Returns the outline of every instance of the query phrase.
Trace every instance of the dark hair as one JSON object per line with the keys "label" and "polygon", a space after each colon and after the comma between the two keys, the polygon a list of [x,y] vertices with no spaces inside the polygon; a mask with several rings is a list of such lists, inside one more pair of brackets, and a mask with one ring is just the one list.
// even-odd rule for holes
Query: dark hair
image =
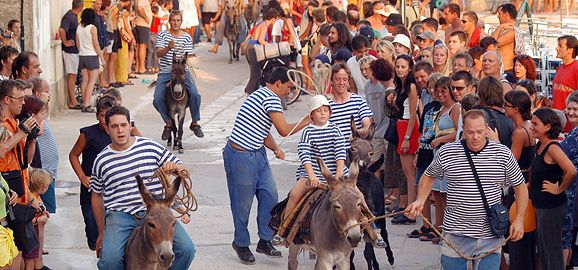
{"label": "dark hair", "polygon": [[72,3],[72,9],[81,8],[83,8],[84,5],[84,1],[82,0],[73,0]]}
{"label": "dark hair", "polygon": [[109,96],[104,96],[98,99],[96,107],[97,111],[96,113],[98,114],[105,110],[107,110],[117,105],[117,103],[115,99]]}
{"label": "dark hair", "polygon": [[467,38],[467,36],[465,32],[463,31],[455,31],[450,34],[450,37],[457,36],[460,41],[462,42],[466,42]]}
{"label": "dark hair", "polygon": [[435,19],[431,17],[429,17],[422,20],[422,24],[423,24],[429,27],[437,30],[439,27],[439,22]]}
{"label": "dark hair", "polygon": [[468,49],[467,53],[471,56],[473,60],[478,59],[485,53],[485,51],[482,47],[478,46],[476,46],[469,49]]}
{"label": "dark hair", "polygon": [[388,81],[392,78],[394,73],[394,69],[393,68],[389,62],[383,59],[379,58],[371,63],[370,67],[373,73],[373,75],[377,80],[382,81]]}
{"label": "dark hair", "polygon": [[332,5],[328,7],[327,7],[325,11],[325,13],[327,17],[332,19],[333,20],[335,14],[339,12],[339,9],[336,7]]}
{"label": "dark hair", "polygon": [[268,79],[268,83],[271,84],[273,84],[277,82],[277,81],[281,81],[281,83],[285,83],[289,81],[289,77],[287,73],[288,71],[287,67],[282,66],[278,66],[273,69]]}
{"label": "dark hair", "polygon": [[498,9],[499,10],[508,14],[510,18],[515,19],[517,16],[517,11],[515,6],[509,3],[506,3],[499,6]]}
{"label": "dark hair", "polygon": [[13,28],[14,24],[18,23],[22,23],[20,21],[16,19],[13,19],[9,21],[7,25],[7,29],[10,30]]}
{"label": "dark hair", "polygon": [[[323,2],[322,2],[321,6],[324,7],[328,7],[326,8],[333,6],[333,2],[331,1],[325,1]],[[274,2],[276,1],[271,1]]]}
{"label": "dark hair", "polygon": [[566,40],[567,49],[568,48],[572,48],[573,50],[573,52],[572,57],[575,58],[578,56],[578,40],[575,36],[571,35],[564,35],[560,37],[559,36],[558,41],[565,40]]}
{"label": "dark hair", "polygon": [[95,25],[97,15],[95,10],[93,9],[85,9],[82,11],[81,18],[81,25],[85,27],[89,25]]}
{"label": "dark hair", "polygon": [[371,27],[371,23],[368,20],[364,19],[362,20],[360,20],[357,24],[357,26],[361,26],[360,25]]}
{"label": "dark hair", "polygon": [[8,59],[9,58],[14,55],[18,55],[19,53],[17,49],[13,47],[6,45],[1,47],[0,48],[0,69],[4,68],[3,67],[2,61],[7,61]]}
{"label": "dark hair", "polygon": [[9,80],[6,80],[0,81],[0,100],[4,100],[5,97],[10,96],[14,93],[15,90],[20,90],[20,83],[15,80],[7,79]]}
{"label": "dark hair", "polygon": [[506,93],[504,97],[505,101],[509,102],[513,107],[518,109],[524,120],[529,120],[532,118],[531,111],[532,105],[530,97],[526,92],[518,90],[513,90]]}
{"label": "dark hair", "polygon": [[460,102],[462,109],[466,112],[478,107],[480,102],[480,99],[478,95],[474,93],[468,93],[462,97],[462,99]]}
{"label": "dark hair", "polygon": [[526,70],[526,77],[528,80],[535,81],[537,77],[536,68],[535,62],[531,56],[521,54],[516,56],[514,59],[514,66],[517,60]]}
{"label": "dark hair", "polygon": [[357,35],[351,40],[351,46],[353,50],[358,51],[364,48],[370,48],[371,45],[369,40],[365,36]]}
{"label": "dark hair", "polygon": [[15,78],[19,78],[22,71],[22,68],[25,67],[29,68],[31,58],[34,57],[38,58],[37,54],[33,52],[29,51],[25,51],[21,53],[14,59],[12,67],[12,77]]}
{"label": "dark hair", "polygon": [[[410,37],[410,35],[409,31],[404,25],[400,24],[401,25],[396,25],[394,28],[394,33],[391,33],[395,35],[394,36],[398,34],[402,34],[408,36],[406,37]],[[414,50],[409,49],[412,51]]]}
{"label": "dark hair", "polygon": [[326,17],[324,12],[322,8],[314,8],[312,12],[312,16],[314,21],[323,22],[326,20]]}
{"label": "dark hair", "polygon": [[528,92],[529,96],[531,96],[537,93],[536,85],[535,82],[528,80],[519,80],[516,85],[518,85],[524,87]]}
{"label": "dark hair", "polygon": [[359,9],[357,5],[352,3],[347,5],[347,9],[346,9],[348,12],[352,10],[359,11]]}
{"label": "dark hair", "polygon": [[462,80],[464,81],[466,85],[473,85],[474,78],[473,78],[472,74],[466,71],[460,71],[453,73],[451,76],[452,81],[457,81]]}
{"label": "dark hair", "polygon": [[429,74],[433,73],[433,67],[431,63],[426,61],[420,61],[414,64],[413,71],[414,73],[418,71],[422,70]]}
{"label": "dark hair", "polygon": [[487,48],[491,45],[497,45],[498,43],[496,39],[490,36],[486,36],[480,40],[480,47],[485,51],[487,51]]}
{"label": "dark hair", "polygon": [[108,125],[112,116],[119,115],[124,115],[129,123],[130,123],[130,113],[128,109],[124,107],[119,105],[115,105],[109,109],[108,110],[105,116],[105,123]]}
{"label": "dark hair", "polygon": [[107,96],[112,98],[118,101],[118,100],[122,100],[122,95],[120,91],[118,89],[114,88],[111,88],[107,90],[103,93],[103,96]]}
{"label": "dark hair", "polygon": [[347,15],[347,22],[351,25],[357,25],[357,24],[360,20],[359,12],[356,10],[349,10],[346,15]]}
{"label": "dark hair", "polygon": [[364,18],[367,18],[372,16],[373,14],[373,3],[369,1],[364,1],[362,5],[363,15]]}
{"label": "dark hair", "polygon": [[457,14],[458,19],[459,18],[461,14],[460,13],[460,6],[458,4],[454,3],[450,3],[444,7],[444,11],[445,9],[449,9],[451,13],[453,13]]}
{"label": "dark hair", "polygon": [[468,18],[472,19],[473,23],[477,26],[479,20],[477,14],[473,11],[467,11],[463,13],[462,17],[470,17]]}
{"label": "dark hair", "polygon": [[31,115],[32,114],[36,114],[41,111],[45,107],[46,103],[44,102],[39,98],[35,96],[30,96],[28,95],[24,97],[24,104],[22,105],[22,109],[19,116],[23,116],[27,117]]}
{"label": "dark hair", "polygon": [[338,10],[333,16],[332,18],[333,22],[340,22],[345,23],[347,19],[347,16],[344,11]]}
{"label": "dark hair", "polygon": [[455,101],[457,101],[456,100],[455,96],[452,90],[451,83],[452,80],[449,77],[445,76],[444,76],[439,79],[438,79],[434,85],[434,93],[437,88],[443,88],[447,90],[448,90],[449,93],[452,100]]}
{"label": "dark hair", "polygon": [[482,106],[492,106],[503,107],[504,103],[504,98],[503,89],[500,81],[493,76],[489,76],[481,80],[477,88],[477,92],[480,97],[480,102]]}
{"label": "dark hair", "polygon": [[345,47],[349,49],[351,45],[351,38],[349,30],[347,26],[343,23],[339,23],[332,24],[332,27],[336,29],[338,33],[338,38],[336,42],[332,43],[329,44],[331,48],[333,53],[336,52],[333,50],[336,50],[340,48]]}
{"label": "dark hair", "polygon": [[263,19],[267,21],[275,18],[279,16],[279,14],[278,10],[273,8],[269,8],[265,13],[263,17]]}
{"label": "dark hair", "polygon": [[[401,59],[406,60],[404,61],[408,62],[409,68],[409,73],[404,84],[401,79],[395,74],[394,78],[394,82],[396,86],[396,90],[397,94],[405,92],[409,94],[411,85],[412,83],[415,84],[415,80],[414,75],[412,70],[414,65],[414,62],[411,56],[407,54],[402,54],[398,56],[397,57],[395,61],[396,62]],[[402,88],[403,85],[403,90]]]}
{"label": "dark hair", "polygon": [[43,91],[43,84],[45,81],[45,80],[39,77],[33,77],[35,78],[31,78],[27,81],[30,82],[32,85],[32,90],[33,94],[35,94]]}
{"label": "dark hair", "polygon": [[180,10],[176,10],[174,9],[170,11],[169,15],[169,19],[170,21],[173,17],[177,16],[181,17],[181,21],[182,19],[182,12]]}
{"label": "dark hair", "polygon": [[319,27],[318,34],[321,36],[328,36],[331,28],[332,26],[331,24],[325,23]]}
{"label": "dark hair", "polygon": [[544,125],[550,125],[551,127],[546,133],[547,137],[551,139],[557,139],[559,135],[563,130],[561,123],[561,119],[555,111],[550,108],[545,107],[537,110],[532,114],[537,117]]}
{"label": "dark hair", "polygon": [[578,105],[578,91],[573,91],[568,97],[566,103],[567,104],[571,102],[577,103]]}
{"label": "dark hair", "polygon": [[472,109],[468,111],[463,115],[463,117],[462,122],[465,127],[466,120],[471,119],[483,118],[486,124],[488,124],[488,120],[487,115],[484,111],[477,109]]}

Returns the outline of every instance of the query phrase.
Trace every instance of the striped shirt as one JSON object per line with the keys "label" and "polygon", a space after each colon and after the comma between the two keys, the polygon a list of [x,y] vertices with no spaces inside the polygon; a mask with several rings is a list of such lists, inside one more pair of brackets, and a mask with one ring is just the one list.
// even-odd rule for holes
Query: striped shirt
{"label": "striped shirt", "polygon": [[[305,164],[311,164],[315,174],[320,181],[324,181],[320,168],[317,162],[318,157],[322,159],[332,174],[335,175],[337,168],[337,160],[346,160],[346,151],[345,144],[346,140],[336,125],[332,123],[328,123],[326,127],[321,127],[310,125],[304,128],[300,141],[298,144],[298,154],[301,164],[298,168],[296,174],[296,178],[309,177],[304,167]],[[348,175],[348,170],[345,166],[343,176]]]}
{"label": "striped shirt", "polygon": [[[171,73],[172,68],[173,56],[174,52],[178,60],[182,58],[187,51],[189,55],[193,55],[193,44],[191,36],[187,33],[183,31],[181,35],[177,37],[173,36],[168,30],[164,30],[159,33],[157,37],[156,49],[162,48],[161,49],[168,47],[170,41],[174,41],[175,47],[171,49],[162,57],[160,57],[160,64],[159,62],[160,73]],[[189,69],[187,64],[187,66],[187,72]]]}
{"label": "striped shirt", "polygon": [[350,144],[349,139],[352,133],[351,126],[351,117],[353,115],[356,126],[358,129],[362,128],[362,119],[368,117],[373,117],[373,114],[367,104],[365,100],[360,96],[356,94],[352,94],[349,100],[343,103],[337,103],[331,99],[330,102],[332,113],[329,121],[337,125],[346,140],[346,149],[350,149]]}
{"label": "striped shirt", "polygon": [[[445,210],[443,225],[444,232],[480,239],[495,238],[490,229],[485,208],[481,196],[461,142],[454,142],[443,145],[435,156],[433,161],[424,173],[432,178],[447,177],[447,206]],[[516,160],[509,149],[505,146],[489,140],[485,147],[478,153],[471,152],[471,156],[483,187],[489,206],[496,204],[501,202],[502,188],[509,186],[517,186],[525,182]]]}
{"label": "striped shirt", "polygon": [[283,110],[280,98],[272,91],[266,87],[262,87],[251,94],[243,103],[236,117],[233,129],[230,138],[232,142],[246,150],[258,150],[263,146],[264,140],[270,132],[272,121],[268,113],[277,112],[283,113]]}
{"label": "striped shirt", "polygon": [[[181,163],[181,161],[169,151],[159,144],[151,139],[140,137],[136,137],[134,143],[127,150],[121,151],[115,151],[109,145],[99,153],[94,162],[89,189],[92,192],[103,194],[104,205],[107,210],[119,211],[134,214],[139,211],[146,210],[146,206],[141,197],[138,188],[135,176],[139,175],[144,179],[151,177],[156,170],[166,162],[170,162]],[[154,195],[159,195],[164,190],[158,178],[151,181],[144,181],[147,188]]]}

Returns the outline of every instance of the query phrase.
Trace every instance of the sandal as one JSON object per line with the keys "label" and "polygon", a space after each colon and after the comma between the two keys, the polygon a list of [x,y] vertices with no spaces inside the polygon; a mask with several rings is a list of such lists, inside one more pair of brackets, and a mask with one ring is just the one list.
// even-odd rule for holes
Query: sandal
{"label": "sandal", "polygon": [[137,79],[138,77],[134,74],[129,74],[128,77],[130,79]]}
{"label": "sandal", "polygon": [[416,229],[406,235],[410,238],[421,238],[421,236],[423,236],[432,232],[432,230],[431,228],[427,228],[423,226],[418,230]]}
{"label": "sandal", "polygon": [[72,107],[68,107],[68,109],[75,110],[80,110],[82,109],[82,105],[78,104]]}
{"label": "sandal", "polygon": [[431,241],[438,236],[433,232],[434,231],[430,229],[430,231],[428,233],[424,234],[419,237],[420,241]]}

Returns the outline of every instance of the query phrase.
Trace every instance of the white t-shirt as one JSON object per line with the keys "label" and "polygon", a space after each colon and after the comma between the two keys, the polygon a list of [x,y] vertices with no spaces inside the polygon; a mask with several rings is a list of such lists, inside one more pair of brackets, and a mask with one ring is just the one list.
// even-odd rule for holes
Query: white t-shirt
{"label": "white t-shirt", "polygon": [[91,32],[91,29],[95,27],[94,25],[88,25],[85,27],[81,24],[78,25],[76,33],[78,38],[78,42],[77,46],[79,50],[79,56],[97,56],[97,53],[94,48]]}
{"label": "white t-shirt", "polygon": [[198,14],[195,2],[195,0],[179,0],[179,7],[182,12],[182,22],[181,29],[185,29],[190,28],[194,26],[198,26],[199,25],[199,21]]}
{"label": "white t-shirt", "polygon": [[[359,63],[355,56],[352,56],[347,62],[347,66],[349,69],[351,73],[351,75],[356,85],[358,92],[359,95],[365,98],[365,85],[367,84],[368,80],[364,78],[364,77],[361,72]],[[374,61],[375,57],[371,56]]]}

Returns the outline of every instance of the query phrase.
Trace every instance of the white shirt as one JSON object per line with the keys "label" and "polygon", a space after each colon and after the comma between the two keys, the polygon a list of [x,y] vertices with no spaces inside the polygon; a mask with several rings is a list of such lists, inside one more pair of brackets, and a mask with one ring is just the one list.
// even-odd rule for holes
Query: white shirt
{"label": "white shirt", "polygon": [[[355,56],[352,56],[347,62],[347,66],[349,69],[351,73],[351,75],[356,85],[357,89],[359,95],[365,98],[365,89],[364,91],[365,86],[368,81],[362,74],[361,72],[359,63]],[[376,58],[372,56],[370,57],[375,60],[376,60]]]}
{"label": "white shirt", "polygon": [[91,29],[95,27],[94,25],[88,25],[85,27],[81,25],[83,24],[79,24],[76,34],[77,34],[78,42],[77,46],[79,50],[79,56],[96,56],[98,55],[94,48],[91,31]]}

